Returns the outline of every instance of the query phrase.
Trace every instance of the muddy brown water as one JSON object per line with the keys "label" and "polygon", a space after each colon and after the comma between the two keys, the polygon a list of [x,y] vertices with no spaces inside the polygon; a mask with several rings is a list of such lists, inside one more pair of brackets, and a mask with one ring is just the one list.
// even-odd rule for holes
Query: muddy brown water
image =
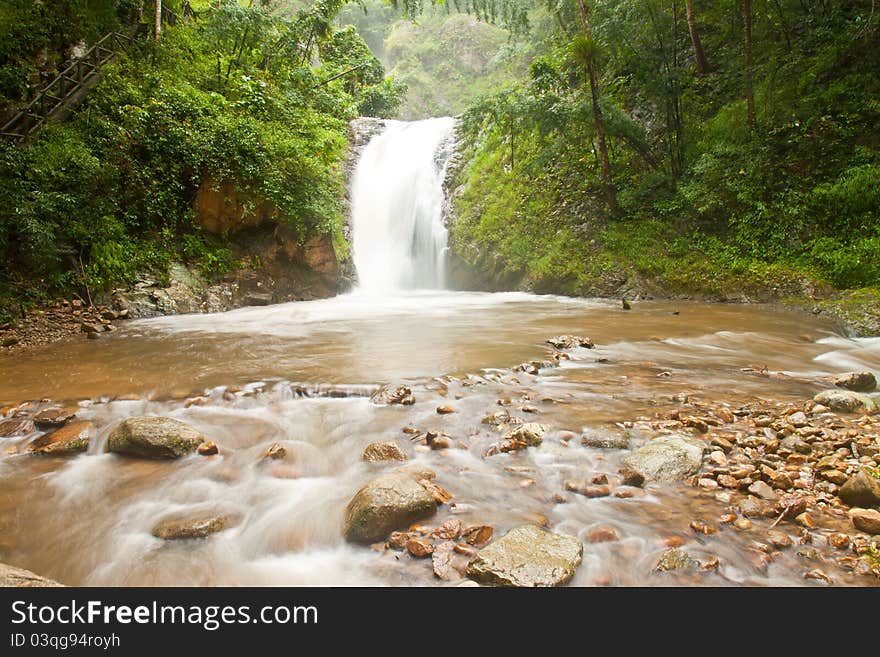
{"label": "muddy brown water", "polygon": [[[362,462],[363,447],[376,440],[396,440],[415,464],[435,470],[438,483],[453,493],[454,506],[442,506],[430,525],[455,516],[465,524],[492,524],[497,536],[520,523],[537,522],[584,539],[584,558],[572,585],[821,585],[802,576],[819,567],[838,584],[870,585],[877,581],[842,570],[830,556],[800,555],[796,545],[767,565],[760,564],[752,545],[770,525],[761,519],[750,532],[724,528],[712,536],[695,535],[687,526],[693,520],[716,521],[727,505],[715,494],[683,485],[649,486],[641,497],[590,499],[564,491],[564,481],[615,472],[624,451],[594,449],[561,438],[563,431],[618,432],[614,424],[674,407],[676,394],[733,406],[761,399],[803,401],[820,389],[817,377],[854,369],[880,370],[880,339],[849,339],[824,320],[772,307],[645,301],[624,312],[616,302],[545,296],[443,292],[386,298],[354,295],[229,312],[134,321],[95,342],[79,339],[0,359],[0,400],[4,405],[44,397],[79,405],[78,416],[96,423],[100,432],[87,454],[65,459],[6,453],[39,435],[0,440],[0,560],[73,585],[455,585],[432,576],[431,561],[346,544],[341,529],[344,506],[359,487],[390,466]],[[140,414],[165,414],[192,423],[222,448],[220,457],[187,457],[175,462],[141,461],[104,453],[106,436],[119,419]],[[552,430],[541,447],[483,459],[484,450],[499,437],[481,418],[504,407],[517,416],[547,424]],[[238,513],[239,525],[201,541],[163,541],[150,535],[157,522],[172,515],[207,510]],[[562,333],[589,335],[598,347],[571,351],[571,360],[534,376],[509,370],[515,364],[547,356],[546,338]],[[717,571],[693,574],[651,572],[669,537],[680,537],[693,557],[720,559]],[[366,394],[389,381],[411,384],[418,403],[410,407],[372,405]],[[432,452],[402,432],[404,426],[447,432],[459,446]],[[287,460],[261,464],[259,456],[275,441],[287,447]],[[585,538],[598,527],[614,528],[620,541],[590,544]],[[742,370],[765,368],[787,374],[778,380]],[[185,397],[207,395],[207,404],[185,406]],[[438,404],[453,405],[455,414],[437,415]],[[326,397],[330,386],[353,396]],[[795,539],[797,529],[782,525]]]}

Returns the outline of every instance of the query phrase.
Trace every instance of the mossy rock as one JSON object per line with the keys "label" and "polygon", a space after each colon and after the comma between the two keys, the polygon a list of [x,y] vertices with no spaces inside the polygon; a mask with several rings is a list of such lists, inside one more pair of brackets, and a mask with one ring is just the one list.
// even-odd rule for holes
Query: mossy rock
{"label": "mossy rock", "polygon": [[206,438],[189,424],[167,417],[142,416],[126,419],[113,429],[108,440],[108,448],[110,452],[141,458],[156,459],[175,459],[193,453]]}

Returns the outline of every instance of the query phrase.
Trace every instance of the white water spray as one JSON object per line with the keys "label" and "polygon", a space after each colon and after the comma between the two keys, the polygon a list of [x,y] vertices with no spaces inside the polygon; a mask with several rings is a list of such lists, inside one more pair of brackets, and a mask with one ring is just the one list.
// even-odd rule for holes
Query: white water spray
{"label": "white water spray", "polygon": [[444,117],[408,123],[389,121],[384,132],[370,141],[358,162],[351,189],[353,227],[353,256],[359,280],[359,290],[372,294],[384,294],[413,289],[441,289],[445,287],[444,264],[448,233],[443,223],[443,182],[448,154],[442,146],[449,144],[455,125],[454,118]]}

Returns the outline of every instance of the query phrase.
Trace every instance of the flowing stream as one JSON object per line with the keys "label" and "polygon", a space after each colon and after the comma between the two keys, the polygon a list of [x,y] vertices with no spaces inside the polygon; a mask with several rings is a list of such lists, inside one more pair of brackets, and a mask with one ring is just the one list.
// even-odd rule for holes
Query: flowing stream
{"label": "flowing stream", "polygon": [[[586,447],[562,432],[615,433],[621,423],[674,406],[680,395],[737,405],[768,398],[802,403],[817,391],[816,377],[854,369],[880,371],[880,339],[850,340],[824,320],[772,307],[661,301],[636,303],[628,313],[617,302],[515,293],[456,292],[442,289],[445,230],[442,224],[443,149],[454,126],[450,118],[410,124],[394,123],[365,149],[353,183],[354,249],[361,289],[333,299],[242,309],[217,315],[188,315],[133,321],[97,342],[78,338],[30,352],[0,356],[0,405],[49,398],[69,404],[99,428],[87,454],[69,458],[36,457],[21,452],[34,435],[0,440],[0,560],[73,585],[453,585],[433,577],[431,561],[345,543],[341,532],[344,508],[355,491],[389,466],[362,462],[363,447],[374,441],[396,441],[415,465],[432,469],[455,503],[440,508],[432,526],[448,518],[495,527],[496,536],[521,523],[536,522],[585,539],[584,558],[572,585],[817,585],[802,576],[809,567],[793,548],[768,565],[755,562],[749,547],[757,535],[726,529],[706,537],[687,531],[690,520],[717,518],[726,507],[714,492],[682,485],[649,486],[641,497],[591,499],[570,493],[558,504],[566,479],[616,472],[623,452]],[[167,415],[191,423],[221,447],[217,457],[190,456],[173,462],[145,461],[105,453],[107,434],[120,419],[143,414]],[[545,423],[551,430],[540,447],[484,458],[485,449],[499,436],[481,419],[501,409]],[[150,534],[156,523],[172,514],[214,510],[239,514],[239,524],[203,540],[163,541]],[[658,575],[650,568],[674,536],[694,555],[718,555],[720,567],[711,573]],[[547,357],[546,339],[564,332],[591,336],[597,348],[571,350],[571,359],[535,375],[510,369],[519,363]],[[377,406],[368,395],[385,382],[411,385],[417,402],[412,406]],[[405,427],[447,432],[455,445],[435,452],[401,431]],[[820,565],[839,585],[877,581],[850,574],[829,558]],[[620,541],[588,544],[585,538],[597,527],[613,527]],[[276,441],[287,449],[286,459],[266,462],[259,457]],[[439,416],[437,405],[452,405],[457,412]],[[787,377],[757,376],[765,368]]]}

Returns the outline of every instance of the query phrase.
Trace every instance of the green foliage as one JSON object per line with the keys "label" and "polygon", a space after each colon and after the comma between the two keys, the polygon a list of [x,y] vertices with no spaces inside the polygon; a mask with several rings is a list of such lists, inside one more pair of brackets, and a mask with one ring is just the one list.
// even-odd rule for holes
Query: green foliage
{"label": "green foliage", "polygon": [[[696,4],[696,20],[712,72],[698,76],[683,8],[664,3],[625,0],[617,3],[587,2],[592,34],[582,32],[576,3],[546,2],[547,11],[559,18],[555,32],[542,42],[542,54],[531,63],[529,79],[483,98],[468,109],[460,125],[469,164],[458,174],[469,190],[457,198],[456,249],[478,266],[488,253],[500,256],[486,273],[497,281],[512,272],[534,288],[555,277],[559,291],[611,291],[629,276],[653,281],[667,292],[730,296],[799,293],[804,280],[848,290],[880,286],[880,79],[880,30],[866,22],[871,3],[861,5],[782,0],[764,10],[753,9],[754,90],[757,104],[757,129],[746,123],[742,19],[739,4],[714,1]],[[583,66],[592,59],[598,71],[602,118],[620,213],[612,214],[604,202],[590,94]]]}
{"label": "green foliage", "polygon": [[[265,9],[264,4],[218,0],[200,9],[199,19],[167,26],[157,47],[147,42],[104,70],[101,81],[74,119],[44,131],[30,146],[0,145],[0,216],[0,296],[52,293],[78,287],[108,288],[131,281],[138,272],[151,270],[160,277],[174,258],[197,263],[208,276],[226,272],[235,265],[227,237],[209,238],[194,222],[193,201],[200,187],[232,182],[244,200],[246,214],[267,203],[306,240],[311,234],[341,233],[342,165],[348,122],[361,111],[384,115],[394,111],[402,92],[353,30],[335,30],[331,24],[342,0],[317,0],[286,17]],[[355,73],[326,84],[328,78],[362,64]]]}

